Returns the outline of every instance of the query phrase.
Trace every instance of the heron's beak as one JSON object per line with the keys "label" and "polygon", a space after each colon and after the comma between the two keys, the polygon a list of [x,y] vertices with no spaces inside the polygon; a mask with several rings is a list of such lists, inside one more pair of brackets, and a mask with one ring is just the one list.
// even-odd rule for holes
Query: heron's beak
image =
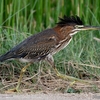
{"label": "heron's beak", "polygon": [[94,26],[82,26],[84,25],[80,26],[82,25],[76,27],[78,28],[76,29],[81,30],[100,30],[100,27]]}

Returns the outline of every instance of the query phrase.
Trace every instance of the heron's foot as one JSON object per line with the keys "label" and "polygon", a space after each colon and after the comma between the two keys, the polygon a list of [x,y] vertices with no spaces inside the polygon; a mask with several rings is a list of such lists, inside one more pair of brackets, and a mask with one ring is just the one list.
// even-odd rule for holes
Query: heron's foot
{"label": "heron's foot", "polygon": [[14,89],[10,89],[6,91],[4,92],[6,93],[17,93],[21,91],[17,88],[12,88]]}
{"label": "heron's foot", "polygon": [[69,76],[59,73],[57,69],[55,67],[54,71],[55,70],[56,75],[62,79],[67,80],[71,80],[72,82],[73,80],[72,85],[76,83],[77,82],[84,83],[91,84],[91,82],[87,80],[83,80],[70,76]]}

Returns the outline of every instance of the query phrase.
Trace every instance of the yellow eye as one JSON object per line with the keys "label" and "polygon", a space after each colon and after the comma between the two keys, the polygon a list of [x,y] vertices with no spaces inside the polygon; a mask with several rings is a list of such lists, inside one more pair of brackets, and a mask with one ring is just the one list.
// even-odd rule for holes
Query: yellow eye
{"label": "yellow eye", "polygon": [[75,27],[76,29],[84,27],[83,25],[75,25]]}
{"label": "yellow eye", "polygon": [[77,25],[75,25],[76,30],[79,26]]}

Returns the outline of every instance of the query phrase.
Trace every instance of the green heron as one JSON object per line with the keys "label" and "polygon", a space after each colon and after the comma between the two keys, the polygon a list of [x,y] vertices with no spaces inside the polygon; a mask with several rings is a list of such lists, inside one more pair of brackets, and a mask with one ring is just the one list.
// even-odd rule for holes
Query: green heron
{"label": "green heron", "polygon": [[54,69],[54,70],[58,76],[64,79],[68,79],[76,81],[82,81],[82,80],[69,76],[61,74],[58,72],[54,63],[53,55],[63,49],[69,44],[72,39],[73,35],[82,30],[100,30],[100,27],[92,26],[84,26],[82,20],[77,16],[69,16],[71,17],[64,16],[63,18],[59,18],[60,21],[57,24],[54,28],[47,29],[35,35],[33,35],[29,37],[13,48],[5,54],[0,57],[0,62],[2,62],[9,59],[13,58],[18,59],[23,62],[29,62],[29,64],[22,69],[20,75],[17,86],[14,90],[15,91],[17,91],[20,85],[22,78],[23,74],[26,70],[29,65],[34,62],[38,62],[42,60],[46,60]]}

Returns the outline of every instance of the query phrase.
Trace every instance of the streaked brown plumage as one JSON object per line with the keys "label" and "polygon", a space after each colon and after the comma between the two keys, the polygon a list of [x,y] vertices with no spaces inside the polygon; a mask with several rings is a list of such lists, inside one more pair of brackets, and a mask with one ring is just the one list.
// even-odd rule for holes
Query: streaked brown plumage
{"label": "streaked brown plumage", "polygon": [[[100,27],[86,26],[84,26],[82,21],[81,20],[78,16],[73,16],[69,17],[65,16],[62,18],[60,18],[60,20],[54,28],[48,29],[45,30],[35,35],[29,37],[19,44],[13,48],[5,54],[0,57],[0,60],[1,62],[9,59],[14,58],[18,59],[24,62],[33,62],[37,61],[44,60],[48,61],[51,66],[55,68],[54,60],[53,59],[53,55],[66,47],[71,40],[73,35],[77,33],[78,31],[85,30],[100,30]],[[28,67],[25,67],[25,71],[26,69]],[[56,69],[57,75],[58,73]],[[59,74],[58,76],[60,76]],[[76,81],[76,78],[75,79]],[[20,80],[21,82],[21,79]]]}
{"label": "streaked brown plumage", "polygon": [[71,31],[73,30],[75,25],[82,25],[82,21],[77,16],[75,17],[71,16],[73,17],[67,17],[65,15],[63,19],[60,18],[60,22],[56,24],[58,25],[57,26],[53,28],[49,29],[47,29],[39,33],[28,38],[15,47],[9,51],[4,55],[0,57],[0,61],[2,61],[12,58],[23,59],[27,59],[24,61],[30,62],[39,61],[45,59],[45,57],[49,54],[53,55],[54,54],[62,49],[67,45],[70,40],[72,36],[70,36]]}

